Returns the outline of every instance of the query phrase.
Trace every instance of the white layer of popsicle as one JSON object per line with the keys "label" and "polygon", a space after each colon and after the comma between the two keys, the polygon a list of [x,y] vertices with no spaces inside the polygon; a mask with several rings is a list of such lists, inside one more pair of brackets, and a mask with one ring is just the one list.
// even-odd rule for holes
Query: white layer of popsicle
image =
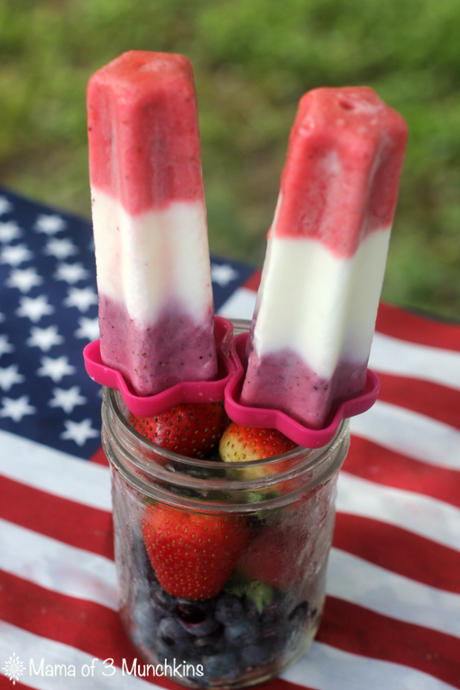
{"label": "white layer of popsicle", "polygon": [[147,211],[134,216],[126,212],[118,200],[97,189],[92,188],[92,207],[96,253],[98,290],[100,294],[126,306],[129,316],[140,324],[153,324],[160,313],[171,301],[180,303],[189,315],[197,321],[203,320],[212,308],[211,280],[205,209],[201,201],[194,202],[174,201],[165,209]]}
{"label": "white layer of popsicle", "polygon": [[259,357],[288,348],[298,354],[318,375],[327,379],[331,378],[340,360],[359,363],[368,360],[384,273],[391,228],[386,228],[368,234],[351,258],[339,257],[318,241],[306,238],[276,237],[273,230],[269,239],[259,295],[263,295],[256,306],[257,319],[255,323],[252,343]]}

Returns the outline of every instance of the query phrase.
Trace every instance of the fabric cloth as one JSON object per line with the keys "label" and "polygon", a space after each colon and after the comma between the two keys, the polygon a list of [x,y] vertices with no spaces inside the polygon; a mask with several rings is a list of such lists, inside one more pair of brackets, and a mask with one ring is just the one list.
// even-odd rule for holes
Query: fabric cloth
{"label": "fabric cloth", "polygon": [[[0,189],[0,688],[60,688],[97,689],[179,687],[171,680],[140,678],[126,672],[138,655],[129,642],[117,615],[117,587],[113,554],[109,471],[100,446],[100,389],[85,373],[82,355],[84,344],[98,336],[94,254],[90,223]],[[321,628],[309,651],[280,677],[265,684],[266,690],[370,690],[443,690],[460,686],[460,327],[381,304],[370,364],[383,382],[379,399],[371,411],[351,421],[352,444],[339,479],[336,523],[327,581],[327,597]],[[216,310],[224,316],[251,318],[260,272],[247,265],[212,256],[212,271]]]}

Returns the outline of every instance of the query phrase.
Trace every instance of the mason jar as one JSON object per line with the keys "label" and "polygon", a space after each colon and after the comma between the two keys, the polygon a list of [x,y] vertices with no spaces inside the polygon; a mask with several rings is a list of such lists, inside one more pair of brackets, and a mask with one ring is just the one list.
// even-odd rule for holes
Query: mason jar
{"label": "mason jar", "polygon": [[[299,447],[265,461],[226,463],[217,459],[197,460],[160,448],[143,437],[128,423],[129,412],[117,390],[103,389],[102,443],[111,466],[116,565],[119,584],[121,621],[143,660],[138,660],[138,676],[167,676],[186,686],[213,688],[239,688],[257,684],[278,675],[307,649],[318,629],[324,601],[326,571],[334,524],[337,475],[349,448],[349,422],[342,422],[333,440],[325,447],[313,450]],[[176,595],[169,585],[160,585],[162,560],[171,557],[170,550],[159,538],[152,548],[152,524],[168,525],[191,558],[174,562],[174,576],[180,577],[194,567],[194,540],[208,539],[205,573],[220,583],[211,597],[196,596],[185,598]]]}

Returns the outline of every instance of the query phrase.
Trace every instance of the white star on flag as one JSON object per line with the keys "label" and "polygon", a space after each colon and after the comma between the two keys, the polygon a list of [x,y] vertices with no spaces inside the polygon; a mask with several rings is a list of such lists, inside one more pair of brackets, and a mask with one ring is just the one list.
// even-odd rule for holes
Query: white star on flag
{"label": "white star on flag", "polygon": [[86,338],[91,341],[98,339],[100,334],[99,331],[99,322],[97,317],[93,319],[89,319],[85,317],[79,318],[79,328],[74,334],[76,338]]}
{"label": "white star on flag", "polygon": [[53,235],[57,233],[65,228],[67,224],[62,217],[56,214],[40,214],[37,219],[34,228],[35,226],[36,231],[44,233],[48,235]]}
{"label": "white star on flag", "polygon": [[43,278],[37,274],[35,267],[29,267],[25,269],[14,269],[11,273],[9,278],[7,279],[6,284],[9,287],[14,287],[18,289],[23,293],[27,293],[34,287],[43,283]]}
{"label": "white star on flag", "polygon": [[15,267],[26,261],[32,260],[33,254],[25,245],[21,244],[21,245],[10,246],[4,247],[0,255],[0,263],[10,264],[10,265]]}
{"label": "white star on flag", "polygon": [[7,222],[0,222],[0,241],[6,243],[10,242],[15,239],[19,238],[23,234],[19,227],[15,221],[9,221]]}
{"label": "white star on flag", "polygon": [[16,311],[17,316],[28,317],[32,322],[37,323],[43,316],[51,314],[55,311],[53,306],[48,303],[48,299],[46,295],[41,295],[35,298],[22,297],[20,301],[20,306]]}
{"label": "white star on flag", "polygon": [[238,277],[238,272],[229,264],[224,264],[220,265],[216,264],[211,264],[211,273],[212,281],[218,284],[222,287],[225,287],[230,282]]}
{"label": "white star on flag", "polygon": [[10,211],[13,209],[12,205],[6,197],[2,196],[0,196],[0,215],[1,215]]}
{"label": "white star on flag", "polygon": [[47,352],[51,347],[64,343],[64,338],[58,334],[57,327],[53,325],[46,328],[33,327],[31,330],[31,337],[25,342],[31,346],[38,346],[43,352]]}
{"label": "white star on flag", "polygon": [[99,436],[100,432],[92,428],[91,423],[91,419],[87,418],[81,422],[74,422],[69,420],[64,422],[66,429],[60,436],[63,440],[72,440],[80,446],[83,446],[89,438],[94,438]]}
{"label": "white star on flag", "polygon": [[69,264],[63,263],[58,266],[54,277],[58,280],[62,280],[68,282],[69,284],[73,284],[89,276],[89,271],[84,268],[81,263]]}
{"label": "white star on flag", "polygon": [[54,407],[60,407],[68,414],[72,412],[75,406],[84,404],[88,401],[85,397],[80,395],[80,389],[78,386],[74,386],[68,390],[57,388],[53,389],[54,398],[49,401],[49,406]]}
{"label": "white star on flag", "polygon": [[66,259],[75,254],[79,252],[78,251],[77,247],[73,244],[71,240],[67,238],[57,239],[59,238],[53,238],[48,241],[46,246],[43,250],[45,254],[52,256],[60,260]]}
{"label": "white star on flag", "polygon": [[4,354],[6,354],[14,351],[15,350],[14,346],[9,343],[8,340],[8,336],[3,334],[1,335],[0,336],[0,357]]}
{"label": "white star on flag", "polygon": [[64,305],[70,307],[75,306],[82,312],[86,312],[90,306],[97,304],[98,300],[96,293],[91,287],[81,288],[70,288],[67,298],[64,301]]}
{"label": "white star on flag", "polygon": [[18,372],[18,364],[13,364],[8,367],[0,368],[0,387],[5,391],[9,391],[14,384],[23,382],[26,378]]}
{"label": "white star on flag", "polygon": [[60,382],[64,376],[73,374],[76,372],[76,368],[72,365],[70,365],[67,356],[63,356],[55,358],[51,358],[46,356],[41,359],[41,366],[37,371],[37,376],[48,376],[56,383]]}
{"label": "white star on flag", "polygon": [[25,395],[15,400],[6,397],[1,400],[4,407],[0,410],[0,417],[10,417],[13,421],[18,422],[26,415],[34,414],[37,410],[29,404],[29,396]]}

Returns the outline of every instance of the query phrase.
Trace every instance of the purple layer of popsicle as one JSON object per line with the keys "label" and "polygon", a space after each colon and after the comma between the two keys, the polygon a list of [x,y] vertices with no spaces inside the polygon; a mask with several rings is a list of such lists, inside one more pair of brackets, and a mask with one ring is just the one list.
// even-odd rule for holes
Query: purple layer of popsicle
{"label": "purple layer of popsicle", "polygon": [[[275,400],[277,409],[287,414],[297,421],[313,429],[325,427],[325,422],[336,410],[341,403],[360,394],[365,386],[367,365],[340,361],[332,377],[329,381],[320,377],[307,366],[299,355],[287,348],[259,358],[254,351],[251,358],[251,367],[246,376],[240,402],[245,406],[273,408]],[[330,406],[333,399],[333,408]]]}
{"label": "purple layer of popsicle", "polygon": [[[99,295],[99,319],[101,339],[101,356],[104,363],[120,371],[138,396],[153,395],[183,381],[194,381],[211,380],[217,375],[217,362],[213,334],[213,316],[211,309],[202,322],[196,323],[179,304],[166,305],[155,324],[148,326],[139,325],[133,322],[124,306],[105,296]],[[120,359],[120,353],[124,353],[124,358]]]}

